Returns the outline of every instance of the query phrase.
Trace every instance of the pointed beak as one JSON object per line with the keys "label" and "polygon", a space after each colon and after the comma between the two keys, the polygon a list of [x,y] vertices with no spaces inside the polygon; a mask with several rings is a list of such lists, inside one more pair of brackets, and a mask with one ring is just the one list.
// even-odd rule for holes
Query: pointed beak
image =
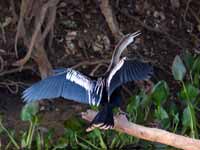
{"label": "pointed beak", "polygon": [[131,34],[132,37],[135,38],[141,34],[142,34],[140,30],[138,31],[137,31]]}

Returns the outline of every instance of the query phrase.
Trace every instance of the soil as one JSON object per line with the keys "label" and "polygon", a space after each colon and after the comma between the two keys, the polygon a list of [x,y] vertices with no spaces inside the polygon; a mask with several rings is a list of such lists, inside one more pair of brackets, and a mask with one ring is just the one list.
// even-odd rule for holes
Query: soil
{"label": "soil", "polygon": [[[171,66],[175,55],[182,54],[187,51],[194,53],[198,53],[200,44],[199,40],[200,32],[200,1],[192,1],[188,4],[188,0],[142,0],[138,1],[126,0],[111,0],[110,4],[119,24],[120,31],[125,34],[141,30],[142,34],[136,42],[136,45],[131,45],[126,54],[130,57],[136,57],[151,62],[157,69],[157,80],[167,80],[170,86],[170,90],[175,92],[179,86],[172,81],[171,70]],[[97,71],[94,70],[97,64],[92,64],[92,62],[104,60],[110,60],[114,47],[117,42],[113,36],[105,19],[99,7],[99,2],[92,0],[62,0],[58,5],[56,20],[54,27],[54,34],[53,43],[51,47],[46,46],[46,50],[49,60],[54,68],[65,67],[74,67],[78,70],[88,74],[92,73],[96,75],[101,74],[109,64],[103,62]],[[17,59],[15,55],[14,44],[14,39],[16,32],[16,23],[13,19],[13,15],[9,1],[0,0],[0,25],[2,26],[0,32],[0,64],[0,111],[4,116],[4,122],[7,128],[21,129],[27,126],[20,119],[20,113],[21,109],[24,104],[21,98],[21,94],[23,90],[40,79],[36,63],[32,59],[27,63],[33,67],[20,71],[22,72],[14,71],[16,68],[12,65]],[[72,115],[76,115],[85,110],[88,106],[60,99],[49,101],[45,101],[41,103],[42,125],[47,128],[53,127],[58,131],[58,135],[63,133],[63,122]],[[18,46],[19,59],[25,56],[27,48],[19,43]],[[16,7],[16,12],[19,13],[19,5],[17,2]]]}

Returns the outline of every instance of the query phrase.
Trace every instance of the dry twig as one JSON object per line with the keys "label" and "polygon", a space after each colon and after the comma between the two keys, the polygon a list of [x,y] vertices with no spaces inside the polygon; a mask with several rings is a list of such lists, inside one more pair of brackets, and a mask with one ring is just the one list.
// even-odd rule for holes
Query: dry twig
{"label": "dry twig", "polygon": [[[120,115],[115,117],[115,123],[114,130],[128,134],[136,137],[139,138],[154,142],[156,142],[172,146],[178,148],[186,150],[199,150],[200,148],[200,140],[194,139],[187,137],[175,134],[170,132],[155,128],[145,127],[128,121],[126,117],[124,115]],[[82,113],[82,118],[88,121],[91,121],[96,115],[98,113],[92,110],[87,110],[87,112]]]}
{"label": "dry twig", "polygon": [[5,70],[1,72],[0,71],[0,76],[3,76],[14,73],[19,72],[23,70],[33,70],[33,66],[24,66],[22,69],[21,67],[7,70]]}

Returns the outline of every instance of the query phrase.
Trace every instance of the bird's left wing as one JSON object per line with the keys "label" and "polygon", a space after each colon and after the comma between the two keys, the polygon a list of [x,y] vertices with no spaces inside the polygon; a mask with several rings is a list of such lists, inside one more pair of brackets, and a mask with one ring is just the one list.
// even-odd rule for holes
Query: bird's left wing
{"label": "bird's left wing", "polygon": [[108,96],[110,96],[116,88],[125,83],[131,81],[144,80],[150,78],[153,73],[153,68],[150,64],[142,62],[138,60],[134,59],[129,59],[125,57],[120,60],[120,61],[111,71],[108,77],[106,82],[107,86]]}
{"label": "bird's left wing", "polygon": [[55,75],[50,76],[45,79],[38,82],[34,84],[23,92],[23,94],[22,98],[23,98],[25,102],[38,101],[36,100],[46,99],[50,99],[59,97],[63,97],[67,99],[73,100],[78,102],[83,103],[94,105],[95,105],[99,104],[100,100],[100,96],[95,92],[93,91],[95,84],[96,86],[96,81],[92,80],[88,77],[82,74],[81,73],[70,68],[66,68],[68,69],[60,69],[54,70]]}

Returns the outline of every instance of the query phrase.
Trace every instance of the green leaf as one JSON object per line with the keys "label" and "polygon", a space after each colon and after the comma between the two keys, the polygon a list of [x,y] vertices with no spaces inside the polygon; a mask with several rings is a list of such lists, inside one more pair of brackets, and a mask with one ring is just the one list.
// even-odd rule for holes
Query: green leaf
{"label": "green leaf", "polygon": [[21,119],[24,121],[31,121],[34,117],[39,111],[39,106],[37,102],[32,102],[34,103],[29,103],[24,106],[21,113]]}
{"label": "green leaf", "polygon": [[169,118],[168,114],[164,108],[163,107],[159,107],[155,112],[156,118],[158,118],[160,120],[168,119]]}
{"label": "green leaf", "polygon": [[182,61],[180,57],[180,56],[177,55],[174,60],[173,62],[172,69],[172,73],[174,77],[175,81],[176,80],[182,81],[186,73],[186,69],[185,66]]}
{"label": "green leaf", "polygon": [[199,73],[195,73],[194,76],[193,80],[194,86],[199,87]]}
{"label": "green leaf", "polygon": [[195,73],[199,73],[200,71],[200,57],[198,56],[195,60],[192,66],[192,72]]}
{"label": "green leaf", "polygon": [[168,99],[169,93],[169,89],[167,83],[164,81],[159,81],[153,88],[152,92],[152,96],[151,94],[153,100],[154,100],[157,106],[159,106],[166,101],[167,97]]}
{"label": "green leaf", "polygon": [[179,109],[179,106],[175,104],[173,100],[171,101],[170,102],[170,107],[169,105],[170,114],[173,115],[179,112],[178,107]]}
{"label": "green leaf", "polygon": [[136,95],[137,96],[131,97],[130,102],[127,106],[126,111],[130,113],[133,112],[138,108],[140,103],[140,98],[141,100],[140,96]]}
{"label": "green leaf", "polygon": [[195,99],[199,93],[199,89],[195,88],[192,84],[186,84],[185,89],[184,91],[184,86],[181,90],[180,95],[181,99],[186,100],[189,98],[190,101]]}
{"label": "green leaf", "polygon": [[163,127],[164,128],[168,128],[170,124],[168,113],[166,111],[163,107],[159,107],[157,108],[159,109],[155,110],[155,114],[156,118],[160,121]]}
{"label": "green leaf", "polygon": [[140,106],[141,104],[142,108],[146,108],[150,106],[151,104],[151,95],[144,93],[146,92],[142,92],[140,93],[141,99]]}
{"label": "green leaf", "polygon": [[183,58],[183,60],[187,68],[190,70],[192,69],[192,65],[193,65],[195,59],[194,58],[191,53],[187,51],[184,55]]}
{"label": "green leaf", "polygon": [[182,123],[185,128],[190,127],[191,119],[191,117],[189,111],[189,107],[186,107],[183,112],[183,114]]}

